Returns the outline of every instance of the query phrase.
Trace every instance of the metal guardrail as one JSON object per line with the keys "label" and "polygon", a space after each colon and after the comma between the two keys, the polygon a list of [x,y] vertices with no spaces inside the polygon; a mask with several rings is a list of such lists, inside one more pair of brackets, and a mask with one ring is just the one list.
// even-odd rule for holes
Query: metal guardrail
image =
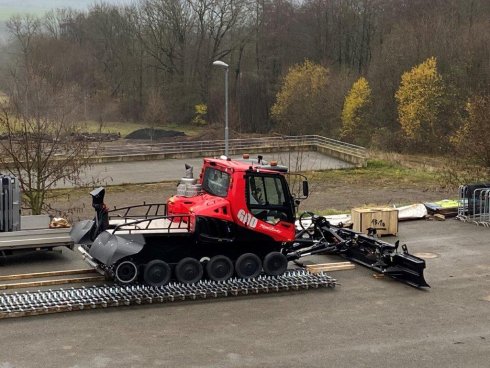
{"label": "metal guardrail", "polygon": [[[306,147],[320,147],[364,159],[366,158],[366,148],[340,141],[318,135],[305,135],[301,136],[278,136],[240,139],[229,139],[229,151],[236,153],[239,151],[272,148],[278,148],[282,149]],[[99,156],[101,157],[125,155],[172,154],[179,154],[205,152],[224,152],[225,140],[206,140],[204,141],[187,141],[158,143],[139,143],[121,146],[106,146],[100,151]]]}

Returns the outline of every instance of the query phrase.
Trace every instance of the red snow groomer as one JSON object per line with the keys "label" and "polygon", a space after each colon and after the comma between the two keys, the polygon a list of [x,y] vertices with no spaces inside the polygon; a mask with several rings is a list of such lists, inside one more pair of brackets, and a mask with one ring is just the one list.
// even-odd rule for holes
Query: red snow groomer
{"label": "red snow groomer", "polygon": [[[79,244],[85,259],[95,268],[120,283],[126,284],[138,281],[155,286],[166,285],[172,278],[184,283],[194,283],[205,277],[215,281],[224,281],[235,275],[242,278],[253,278],[263,272],[268,275],[279,275],[285,272],[289,262],[307,255],[322,253],[336,254],[416,287],[429,287],[423,276],[425,261],[408,253],[405,245],[399,253],[398,246],[383,242],[370,235],[359,234],[348,229],[333,226],[323,217],[305,213],[298,219],[294,216],[300,200],[308,197],[308,185],[306,178],[300,183],[301,195],[292,196],[286,177],[287,168],[273,163],[265,163],[260,155],[258,160],[234,160],[224,157],[217,159],[205,158],[199,179],[192,177],[192,168],[186,165],[186,175],[177,187],[178,194],[168,199],[167,203],[153,203],[121,208],[108,211],[103,203],[105,190],[100,188],[91,192],[96,213],[96,219],[75,224],[71,234],[74,241]],[[304,225],[308,216],[308,226]]]}

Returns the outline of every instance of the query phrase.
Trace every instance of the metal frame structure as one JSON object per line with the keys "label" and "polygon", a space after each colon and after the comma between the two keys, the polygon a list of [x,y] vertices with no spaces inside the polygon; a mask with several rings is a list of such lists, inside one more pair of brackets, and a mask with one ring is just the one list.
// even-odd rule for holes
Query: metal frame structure
{"label": "metal frame structure", "polygon": [[457,219],[466,222],[470,222],[480,226],[490,227],[490,184],[472,184],[468,185],[460,185],[458,192],[458,212]]}
{"label": "metal frame structure", "polygon": [[20,202],[20,192],[19,181],[15,176],[7,175],[0,175],[0,186],[1,184],[0,192],[1,196],[0,201],[0,232],[6,232],[19,231],[21,227]]}

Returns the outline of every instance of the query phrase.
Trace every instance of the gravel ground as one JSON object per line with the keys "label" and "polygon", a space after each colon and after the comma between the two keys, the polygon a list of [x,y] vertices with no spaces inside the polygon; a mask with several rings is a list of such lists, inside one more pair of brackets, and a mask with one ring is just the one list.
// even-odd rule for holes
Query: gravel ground
{"label": "gravel ground", "polygon": [[[332,209],[349,213],[352,208],[365,205],[402,205],[425,202],[457,197],[456,192],[442,189],[434,189],[428,190],[422,186],[408,186],[395,188],[389,187],[381,187],[376,183],[359,183],[355,184],[315,181],[310,181],[310,197],[300,205],[300,210],[321,211]],[[107,187],[105,203],[110,207],[119,207],[138,204],[145,202],[165,202],[167,198],[175,194],[177,182],[170,182]],[[93,210],[91,206],[91,198],[89,194],[90,189],[82,190],[78,189],[62,196],[51,202],[52,207],[74,219],[84,219],[93,217]]]}

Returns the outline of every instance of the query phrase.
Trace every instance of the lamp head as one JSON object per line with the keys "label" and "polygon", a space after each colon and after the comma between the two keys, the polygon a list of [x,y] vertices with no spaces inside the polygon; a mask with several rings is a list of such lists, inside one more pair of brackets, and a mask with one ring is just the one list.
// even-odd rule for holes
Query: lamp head
{"label": "lamp head", "polygon": [[217,66],[222,68],[226,68],[226,69],[230,66],[222,61],[218,60],[212,63],[213,66]]}

